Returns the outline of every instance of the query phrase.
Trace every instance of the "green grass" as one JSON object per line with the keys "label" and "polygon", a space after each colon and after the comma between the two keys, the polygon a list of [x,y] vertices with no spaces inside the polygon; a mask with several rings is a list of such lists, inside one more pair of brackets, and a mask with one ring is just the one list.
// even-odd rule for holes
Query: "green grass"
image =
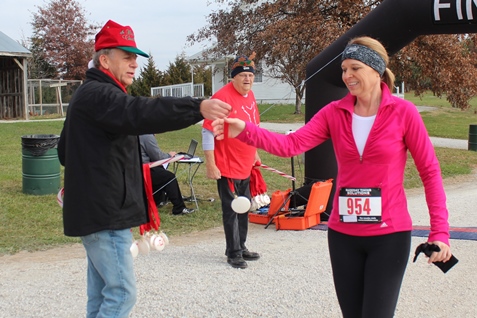
{"label": "green grass", "polygon": [[301,114],[294,114],[295,110],[295,105],[287,104],[259,104],[259,110],[261,115],[260,119],[264,122],[287,123],[305,122],[305,105],[303,104],[301,108]]}
{"label": "green grass", "polygon": [[[22,194],[22,167],[21,136],[32,134],[59,134],[63,125],[63,121],[40,121],[34,122],[0,123],[0,133],[2,140],[0,151],[0,255],[15,253],[21,250],[32,251],[46,249],[55,246],[79,242],[78,238],[70,238],[63,235],[61,207],[56,203],[56,194],[39,196]],[[194,185],[199,201],[200,212],[178,217],[171,215],[171,204],[160,209],[161,227],[170,237],[219,226],[222,224],[220,208],[215,182],[205,177],[205,166],[200,166],[194,180]],[[431,135],[467,139],[468,123],[473,120],[477,123],[472,111],[464,112],[443,105],[436,114],[442,111],[442,116],[431,113],[422,114],[426,124],[436,128],[428,127]],[[436,148],[436,152],[440,162],[444,178],[469,173],[477,167],[477,152],[463,150]],[[157,135],[158,143],[164,151],[178,151],[187,149],[191,137],[201,141],[200,126],[196,125],[183,130]],[[261,112],[268,109],[262,116],[262,121],[277,122],[304,122],[304,115],[293,115],[294,105],[260,105]],[[291,181],[269,171],[262,171],[270,196],[273,191],[291,188]],[[291,159],[276,157],[262,151],[258,151],[263,163],[291,175]],[[421,183],[411,159],[406,170],[405,183],[406,188],[420,187]],[[304,182],[304,169],[301,155],[295,159],[295,174],[297,178],[297,188]],[[186,181],[187,173],[185,167],[180,166],[177,175],[183,195],[189,195],[189,189]],[[198,146],[197,155],[203,158],[202,148]],[[187,203],[190,208],[195,206],[191,203]],[[442,131],[451,131],[446,133],[442,136]],[[207,201],[214,197],[214,202]],[[432,123],[426,119],[433,118]],[[138,236],[137,228],[134,235]]]}
{"label": "green grass", "polygon": [[461,139],[468,140],[469,134],[469,125],[477,125],[477,115],[468,110],[464,111],[446,108],[442,108],[435,111],[427,112],[422,112],[421,115],[428,131],[431,136],[446,138]]}
{"label": "green grass", "polygon": [[[430,135],[436,137],[462,139],[468,139],[469,129],[469,125],[473,124],[477,124],[477,98],[473,98],[470,102],[471,106],[468,110],[463,110],[452,108],[450,104],[446,101],[445,97],[439,98],[429,93],[422,96],[422,98],[414,96],[413,92],[405,93],[405,99],[410,101],[419,106],[433,106],[436,110],[421,112],[421,115]],[[259,108],[261,115],[261,121],[266,122],[288,123],[301,122],[305,122],[305,105],[302,105],[302,114],[294,114],[295,106],[288,104],[261,104]]]}
{"label": "green grass", "polygon": [[[2,146],[0,150],[0,255],[15,253],[21,250],[35,251],[45,249],[60,245],[79,242],[78,238],[70,238],[63,235],[61,207],[56,203],[56,194],[37,196],[22,193],[22,169],[21,136],[33,134],[60,134],[63,125],[63,121],[41,121],[24,123],[0,123],[0,134],[2,138]],[[205,175],[205,167],[201,166],[194,179],[194,184],[199,201],[200,211],[194,214],[176,217],[171,215],[171,203],[160,209],[161,221],[161,228],[170,236],[178,235],[220,226],[222,222],[215,181],[207,179]],[[180,131],[157,135],[158,143],[166,151],[187,149],[191,137],[200,140],[200,126],[196,125]],[[279,158],[262,152],[262,161],[270,166],[283,171],[290,171],[290,159]],[[270,172],[264,172],[264,176],[270,190],[283,189],[291,186],[290,182],[286,179]],[[189,195],[189,189],[186,182],[187,176],[187,167],[178,166],[177,176],[184,195]],[[200,146],[197,150],[197,155],[203,158],[203,152]],[[206,200],[210,198],[215,198],[214,203]],[[194,207],[194,203],[186,203],[190,207]],[[135,236],[139,235],[135,228]]]}
{"label": "green grass", "polygon": [[[453,108],[450,104],[446,99],[446,95],[442,95],[440,98],[434,95],[429,91],[420,96],[421,97],[415,96],[414,90],[409,92],[405,93],[405,99],[410,101],[419,106],[428,106],[448,108]],[[473,97],[469,102],[472,111],[477,111],[477,97]]]}
{"label": "green grass", "polygon": [[446,101],[445,97],[439,98],[429,93],[424,95],[422,98],[416,97],[413,92],[405,93],[405,99],[411,101],[416,105],[425,106],[430,106],[435,107],[435,110],[422,112],[421,115],[428,131],[431,136],[446,138],[463,139],[468,139],[469,131],[469,125],[473,124],[477,124],[477,98],[471,99],[470,103],[471,107],[466,110],[462,110],[451,107],[450,103]]}

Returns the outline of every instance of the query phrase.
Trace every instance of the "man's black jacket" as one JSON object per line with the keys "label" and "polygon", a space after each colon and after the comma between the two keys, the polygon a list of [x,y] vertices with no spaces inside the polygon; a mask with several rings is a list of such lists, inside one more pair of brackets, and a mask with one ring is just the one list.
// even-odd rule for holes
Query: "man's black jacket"
{"label": "man's black jacket", "polygon": [[83,236],[103,230],[118,230],[134,227],[148,222],[146,196],[145,196],[139,143],[137,136],[141,134],[158,133],[185,128],[203,119],[199,107],[201,100],[190,98],[157,98],[133,97],[125,93],[113,79],[98,69],[89,69],[86,74],[86,80],[75,93],[69,105],[65,122],[58,145],[58,153],[61,164],[65,166],[63,210],[64,233],[68,236]]}

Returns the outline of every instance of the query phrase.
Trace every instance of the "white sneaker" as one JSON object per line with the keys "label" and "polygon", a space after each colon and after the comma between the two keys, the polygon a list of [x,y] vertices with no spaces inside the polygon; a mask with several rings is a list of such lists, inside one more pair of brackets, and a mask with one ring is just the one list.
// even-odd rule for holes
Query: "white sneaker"
{"label": "white sneaker", "polygon": [[181,215],[190,214],[196,211],[193,209],[184,208],[181,212],[182,213],[172,214],[175,215]]}
{"label": "white sneaker", "polygon": [[193,209],[184,208],[182,211],[182,214],[190,214],[196,211]]}

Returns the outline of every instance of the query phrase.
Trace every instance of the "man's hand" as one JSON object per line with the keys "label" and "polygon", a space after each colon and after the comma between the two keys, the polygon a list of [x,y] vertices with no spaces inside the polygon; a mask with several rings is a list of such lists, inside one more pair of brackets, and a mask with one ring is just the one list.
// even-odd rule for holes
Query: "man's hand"
{"label": "man's hand", "polygon": [[255,155],[255,159],[254,168],[260,168],[261,166],[261,161],[260,157],[258,153],[258,151],[256,151]]}
{"label": "man's hand", "polygon": [[221,173],[217,166],[215,165],[206,165],[206,175],[208,179],[216,180],[221,179]]}
{"label": "man's hand", "polygon": [[221,173],[215,162],[215,155],[214,150],[204,150],[204,154],[206,163],[206,175],[208,179],[217,180],[221,178]]}
{"label": "man's hand", "polygon": [[203,100],[200,104],[200,111],[203,117],[207,119],[214,120],[219,118],[223,118],[229,115],[229,114],[232,109],[232,107],[228,104],[224,102],[217,99],[209,99],[207,100]]}
{"label": "man's hand", "polygon": [[245,128],[245,121],[235,118],[224,118],[222,119],[217,119],[212,122],[213,131],[214,135],[219,141],[225,139],[224,132],[227,124],[228,126],[228,137],[234,138],[240,134]]}

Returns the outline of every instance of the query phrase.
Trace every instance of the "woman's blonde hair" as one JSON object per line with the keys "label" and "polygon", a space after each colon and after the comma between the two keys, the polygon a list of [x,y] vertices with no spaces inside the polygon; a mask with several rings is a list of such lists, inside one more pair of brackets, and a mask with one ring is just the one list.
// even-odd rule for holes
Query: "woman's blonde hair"
{"label": "woman's blonde hair", "polygon": [[361,37],[357,37],[350,40],[348,44],[356,44],[368,47],[378,53],[384,61],[386,65],[386,69],[382,77],[382,81],[386,83],[389,89],[392,91],[394,87],[395,76],[391,70],[387,66],[389,62],[389,57],[387,52],[383,45],[377,40],[366,36]]}

